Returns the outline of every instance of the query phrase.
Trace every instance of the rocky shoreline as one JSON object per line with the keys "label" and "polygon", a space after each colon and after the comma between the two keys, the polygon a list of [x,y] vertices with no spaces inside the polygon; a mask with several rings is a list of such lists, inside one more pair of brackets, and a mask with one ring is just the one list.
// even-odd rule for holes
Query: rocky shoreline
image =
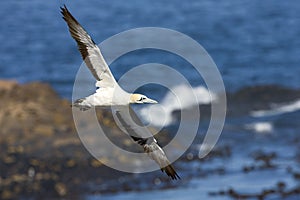
{"label": "rocky shoreline", "polygon": [[[226,93],[227,104],[227,108],[226,113],[227,117],[236,117],[249,115],[251,112],[259,110],[267,110],[272,109],[272,106],[290,103],[296,100],[300,100],[300,89],[291,89],[276,85],[259,85],[257,86],[251,86],[243,88],[235,92],[231,93]],[[205,119],[210,119],[210,115],[211,105],[209,104],[200,104],[199,107],[201,113],[201,117]],[[180,114],[180,110],[174,110],[172,114],[173,114],[175,118],[179,118]],[[194,106],[186,109],[188,113],[188,111],[194,109]]]}
{"label": "rocky shoreline", "polygon": [[[76,132],[69,101],[60,97],[48,84],[34,82],[21,85],[14,81],[0,81],[0,128],[0,199],[15,199],[19,198],[38,199],[83,199],[85,194],[98,193],[112,193],[121,191],[138,190],[144,187],[148,190],[155,188],[163,189],[185,185],[184,181],[179,184],[170,181],[158,172],[143,174],[143,181],[150,182],[145,186],[133,178],[132,187],[123,181],[122,176],[135,176],[114,170],[104,165],[89,154],[82,144]],[[259,86],[240,90],[233,94],[227,94],[229,115],[233,116],[245,113],[257,109],[269,109],[269,102],[279,103],[293,100],[299,98],[300,94],[298,90],[287,89],[276,86]],[[111,133],[110,138],[119,145],[132,148],[132,141],[112,123],[112,117],[108,111],[102,110],[97,110],[98,119],[107,130]],[[200,162],[209,162],[210,158],[231,157],[231,147],[226,145],[225,149],[216,149],[206,158]],[[227,191],[212,192],[211,195],[226,195],[235,198],[248,196],[239,193],[232,188]],[[181,162],[174,164],[178,169],[184,171],[191,159],[192,153],[181,158]],[[162,147],[172,136],[166,131],[163,136],[157,135]],[[210,107],[201,105],[201,111],[207,112],[208,117]],[[254,196],[258,197],[269,195],[267,193],[248,195],[249,198]],[[116,184],[111,184],[106,187],[100,187],[115,180]],[[222,169],[216,169],[216,173],[227,173]],[[252,170],[252,167],[244,169],[244,173]],[[297,187],[292,193],[300,193]],[[277,189],[272,188],[272,193],[276,193]],[[189,177],[189,169],[184,176]],[[288,195],[290,191],[285,191],[284,195]],[[95,186],[89,188],[90,183]],[[203,177],[207,172],[202,172]],[[191,178],[196,174],[190,174]]]}
{"label": "rocky shoreline", "polygon": [[110,179],[116,172],[106,167],[94,158],[92,158],[82,145],[76,133],[69,100],[61,99],[49,85],[41,83],[30,83],[21,85],[13,81],[0,81],[0,104],[1,108],[0,117],[0,145],[1,150],[0,159],[0,199],[15,199],[19,197],[48,198],[68,197],[73,199],[83,192],[79,189],[82,182],[89,181],[102,181],[109,176]]}
{"label": "rocky shoreline", "polygon": [[[90,183],[99,184],[116,179],[127,174],[107,167],[90,155],[81,142],[76,131],[69,101],[60,97],[48,84],[35,82],[21,85],[14,81],[0,81],[0,104],[1,108],[0,113],[0,181],[0,199],[15,199],[20,197],[24,197],[40,199],[50,199],[63,197],[69,199],[79,199],[88,192],[85,183]],[[140,146],[130,144],[134,143],[112,123],[112,116],[107,110],[97,110],[97,114],[98,120],[102,122],[101,126],[109,131],[111,140],[120,145],[136,151]],[[106,192],[113,192],[117,190],[113,188]],[[167,140],[161,137],[162,143]]]}

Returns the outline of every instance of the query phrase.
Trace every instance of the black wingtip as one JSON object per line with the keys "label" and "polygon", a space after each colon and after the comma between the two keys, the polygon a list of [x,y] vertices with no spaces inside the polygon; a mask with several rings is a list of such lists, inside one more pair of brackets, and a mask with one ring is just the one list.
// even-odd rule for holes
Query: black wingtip
{"label": "black wingtip", "polygon": [[64,3],[63,7],[60,7],[61,10],[65,10],[68,11],[68,10],[65,4]]}
{"label": "black wingtip", "polygon": [[180,177],[172,166],[173,165],[169,165],[165,167],[160,170],[165,171],[166,174],[173,180],[181,179]]}
{"label": "black wingtip", "polygon": [[69,12],[65,4],[64,5],[63,7],[60,7],[60,11],[63,16],[62,18],[65,20],[67,19],[65,17],[68,12]]}
{"label": "black wingtip", "polygon": [[66,12],[64,11],[68,11],[68,10],[65,4],[64,3],[63,7],[60,7],[61,13]]}
{"label": "black wingtip", "polygon": [[66,6],[65,3],[63,7],[60,7],[61,11],[62,17],[68,24],[73,23],[74,23],[81,26],[79,23],[70,12]]}
{"label": "black wingtip", "polygon": [[60,7],[61,13],[65,18],[66,15],[70,15],[70,13],[68,9],[64,3],[63,7]]}

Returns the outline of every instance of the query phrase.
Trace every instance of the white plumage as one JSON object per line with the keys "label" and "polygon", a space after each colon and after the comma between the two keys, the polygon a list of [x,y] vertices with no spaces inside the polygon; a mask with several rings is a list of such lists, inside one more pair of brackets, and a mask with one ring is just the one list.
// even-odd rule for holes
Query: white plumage
{"label": "white plumage", "polygon": [[117,117],[117,123],[123,127],[123,131],[129,134],[134,141],[143,146],[144,150],[149,156],[152,159],[160,166],[161,170],[167,172],[165,173],[173,179],[180,178],[170,163],[161,147],[157,143],[150,131],[145,127],[132,109],[129,104],[135,103],[139,104],[144,103],[156,103],[158,102],[141,94],[132,94],[125,91],[118,85],[103,57],[99,48],[88,34],[78,22],[71,14],[65,6],[61,10],[64,19],[67,23],[71,35],[77,43],[78,47],[83,59],[97,81],[95,86],[98,88],[94,94],[77,100],[73,103],[73,106],[78,107],[82,110],[86,110],[92,107],[99,106],[113,106],[113,109]]}

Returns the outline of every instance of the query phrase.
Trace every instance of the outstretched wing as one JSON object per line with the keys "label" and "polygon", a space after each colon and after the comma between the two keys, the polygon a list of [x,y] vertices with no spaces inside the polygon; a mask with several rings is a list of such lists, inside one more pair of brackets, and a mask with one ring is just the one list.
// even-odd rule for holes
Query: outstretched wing
{"label": "outstretched wing", "polygon": [[115,111],[117,119],[117,123],[122,127],[119,127],[128,133],[132,139],[144,148],[144,150],[148,155],[152,159],[160,166],[160,169],[173,179],[180,179],[180,178],[171,164],[168,159],[162,148],[158,145],[156,140],[153,136],[151,132],[143,124],[131,107],[129,106],[124,106],[112,107]]}
{"label": "outstretched wing", "polygon": [[81,54],[83,59],[97,81],[99,81],[95,84],[99,87],[113,87],[116,83],[116,82],[109,68],[102,55],[100,50],[92,39],[84,29],[79,23],[72,15],[66,7],[65,5],[61,10],[63,18],[67,23],[71,35],[75,40],[77,42],[78,48]]}

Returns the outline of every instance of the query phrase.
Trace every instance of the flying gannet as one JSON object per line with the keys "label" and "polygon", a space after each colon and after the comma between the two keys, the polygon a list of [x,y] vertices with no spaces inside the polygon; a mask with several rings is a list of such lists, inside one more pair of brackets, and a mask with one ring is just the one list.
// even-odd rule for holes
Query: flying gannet
{"label": "flying gannet", "polygon": [[169,161],[161,147],[158,145],[156,140],[151,133],[142,123],[129,104],[156,103],[158,102],[141,94],[131,94],[125,91],[118,85],[102,55],[100,50],[93,40],[75,18],[71,14],[65,6],[60,10],[68,26],[71,35],[77,43],[80,52],[83,59],[97,81],[96,82],[96,87],[98,88],[95,93],[87,97],[76,100],[72,105],[81,109],[79,110],[86,110],[98,106],[112,106],[117,118],[117,123],[121,124],[123,128],[122,130],[127,132],[135,142],[142,146],[147,155],[159,165],[160,169],[173,179],[180,179],[180,178]]}

